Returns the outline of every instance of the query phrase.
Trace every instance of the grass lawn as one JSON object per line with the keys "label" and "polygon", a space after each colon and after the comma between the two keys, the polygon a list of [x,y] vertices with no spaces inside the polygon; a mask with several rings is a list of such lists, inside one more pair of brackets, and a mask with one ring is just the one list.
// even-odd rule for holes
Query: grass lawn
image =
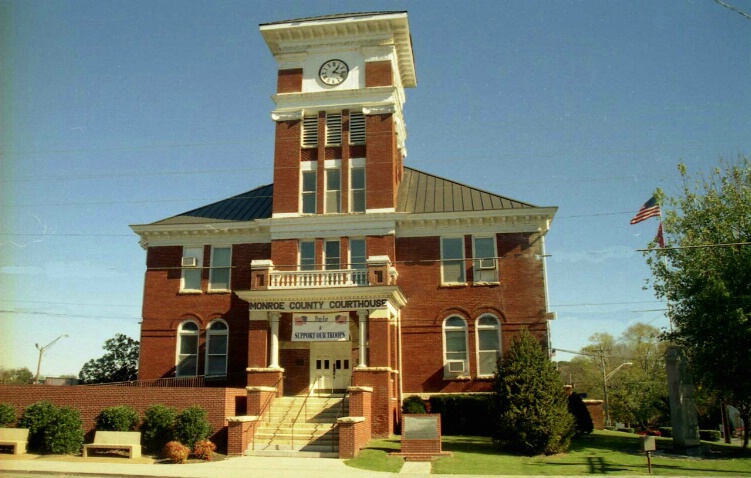
{"label": "grass lawn", "polygon": [[[553,475],[576,475],[599,474],[648,475],[646,456],[640,452],[640,440],[637,435],[606,431],[595,431],[593,434],[574,440],[568,453],[552,456],[522,457],[496,450],[489,438],[481,437],[443,436],[442,449],[453,452],[453,457],[440,458],[432,463],[432,474],[462,474]],[[715,443],[708,445],[711,451],[700,458],[687,457],[671,454],[672,439],[657,438],[657,452],[652,455],[652,473],[656,475],[751,476],[751,450],[743,450],[738,447]],[[377,471],[398,472],[402,463],[401,458],[388,456],[388,452],[400,450],[400,443],[397,439],[375,440],[356,458],[346,462],[349,466]]]}

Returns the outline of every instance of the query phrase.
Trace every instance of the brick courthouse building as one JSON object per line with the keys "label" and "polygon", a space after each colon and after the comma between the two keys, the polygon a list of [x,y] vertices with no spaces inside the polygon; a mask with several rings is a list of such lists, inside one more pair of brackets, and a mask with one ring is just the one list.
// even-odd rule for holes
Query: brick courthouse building
{"label": "brick courthouse building", "polygon": [[275,123],[274,183],[150,224],[132,226],[147,254],[141,338],[140,379],[205,376],[231,386],[274,391],[273,396],[305,395],[309,392],[339,392],[353,386],[372,390],[372,435],[387,436],[398,424],[401,399],[407,395],[489,391],[496,359],[523,325],[547,345],[550,314],[547,308],[544,239],[557,208],[536,206],[465,185],[405,166],[405,90],[416,86],[416,73],[406,12],[380,12],[299,19],[260,25],[260,30],[278,64],[278,81],[271,118]]}

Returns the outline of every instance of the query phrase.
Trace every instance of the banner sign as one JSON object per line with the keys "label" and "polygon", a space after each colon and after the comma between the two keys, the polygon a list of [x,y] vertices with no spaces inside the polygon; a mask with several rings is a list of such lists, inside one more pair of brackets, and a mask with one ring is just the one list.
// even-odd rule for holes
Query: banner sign
{"label": "banner sign", "polygon": [[297,342],[305,341],[310,342],[339,341],[345,341],[349,340],[349,317],[347,314],[337,313],[321,314],[311,313],[309,314],[293,314],[292,341]]}

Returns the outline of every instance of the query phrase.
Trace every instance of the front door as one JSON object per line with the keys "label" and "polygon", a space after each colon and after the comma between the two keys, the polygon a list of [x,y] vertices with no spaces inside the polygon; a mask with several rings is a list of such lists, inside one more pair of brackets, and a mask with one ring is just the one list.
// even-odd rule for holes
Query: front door
{"label": "front door", "polygon": [[311,386],[321,392],[343,391],[350,385],[351,375],[351,342],[311,342],[310,353],[310,376]]}

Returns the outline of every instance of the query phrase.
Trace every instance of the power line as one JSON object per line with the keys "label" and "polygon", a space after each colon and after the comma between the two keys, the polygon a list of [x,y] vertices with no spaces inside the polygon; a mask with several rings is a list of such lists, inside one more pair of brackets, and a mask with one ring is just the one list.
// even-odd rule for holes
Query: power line
{"label": "power line", "polygon": [[734,7],[719,0],[714,0],[716,3],[735,12],[748,19],[751,19],[751,15],[748,14]]}
{"label": "power line", "polygon": [[121,320],[141,320],[140,317],[107,316],[99,315],[59,313],[37,311],[19,311],[3,309],[0,309],[0,314],[25,315],[36,315],[52,317],[81,318],[106,319]]}

